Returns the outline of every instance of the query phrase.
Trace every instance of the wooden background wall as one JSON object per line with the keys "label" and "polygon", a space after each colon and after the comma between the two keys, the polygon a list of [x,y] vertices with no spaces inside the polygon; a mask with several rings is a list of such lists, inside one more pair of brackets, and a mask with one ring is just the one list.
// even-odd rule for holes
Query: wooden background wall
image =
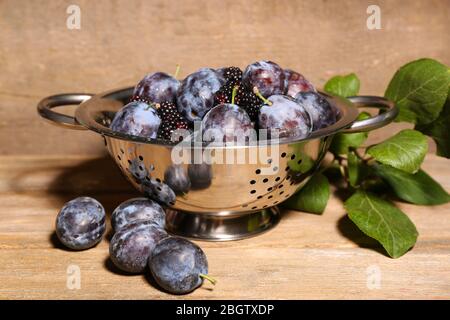
{"label": "wooden background wall", "polygon": [[[412,59],[428,56],[450,65],[450,0],[379,1],[353,0],[330,1],[282,0],[183,0],[95,0],[41,1],[33,0],[0,0],[0,154],[95,154],[103,152],[101,139],[91,133],[66,130],[47,124],[36,115],[35,106],[43,96],[63,92],[98,92],[122,86],[132,85],[147,72],[159,70],[173,72],[177,63],[182,65],[181,77],[203,66],[244,65],[259,59],[270,59],[303,73],[319,87],[332,75],[354,72],[362,79],[362,94],[382,94],[390,78],[398,67]],[[381,7],[382,29],[369,31],[366,26],[368,4],[377,4]],[[67,8],[72,3],[81,7],[81,30],[66,29]],[[375,135],[385,135],[387,131],[379,130]]]}

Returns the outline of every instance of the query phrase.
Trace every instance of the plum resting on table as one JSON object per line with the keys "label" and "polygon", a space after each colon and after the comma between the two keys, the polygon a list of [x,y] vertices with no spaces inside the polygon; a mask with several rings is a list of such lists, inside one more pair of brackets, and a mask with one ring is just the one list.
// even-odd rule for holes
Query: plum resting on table
{"label": "plum resting on table", "polygon": [[127,104],[116,113],[110,127],[111,130],[131,135],[154,139],[157,137],[157,134],[161,121],[155,109],[143,102],[135,101]]}
{"label": "plum resting on table", "polygon": [[185,78],[182,82],[177,94],[177,102],[179,111],[189,122],[200,121],[205,114],[214,106],[214,95],[225,83],[225,78],[218,72],[209,68],[203,68]]}
{"label": "plum resting on table", "polygon": [[204,117],[201,124],[203,139],[207,142],[212,142],[212,141],[220,143],[225,142],[237,142],[248,143],[252,137],[254,132],[252,122],[250,118],[246,112],[238,106],[234,104],[219,104],[210,110]]}
{"label": "plum resting on table", "polygon": [[149,267],[156,282],[164,289],[172,293],[179,294],[186,294],[203,284],[203,278],[210,278],[207,276],[208,270],[208,265],[206,256],[200,247],[193,243],[185,239],[176,237],[169,237],[159,242],[154,249],[152,255],[149,260]]}
{"label": "plum resting on table", "polygon": [[283,70],[280,66],[273,62],[269,61],[258,61],[247,66],[243,74],[243,82],[248,88],[253,89],[255,86],[264,97],[268,97],[272,95],[280,95],[284,93],[285,89],[285,75]]}
{"label": "plum resting on table", "polygon": [[67,247],[76,250],[83,250],[95,246],[102,238],[106,229],[105,218],[105,211],[102,205],[95,199],[88,197],[79,197],[68,202],[64,205],[58,214],[56,220],[56,233],[60,241]]}
{"label": "plum resting on table", "polygon": [[314,92],[299,92],[295,97],[295,99],[300,105],[304,107],[311,117],[313,122],[313,130],[317,130],[328,126],[336,122],[336,114],[333,108],[325,98],[318,93]]}
{"label": "plum resting on table", "polygon": [[174,103],[176,99],[176,93],[180,86],[180,82],[171,76],[165,73],[161,72],[157,72],[150,74],[146,75],[136,86],[133,92],[132,99],[155,103],[170,102]]}
{"label": "plum resting on table", "polygon": [[140,198],[133,198],[126,201],[120,204],[113,212],[111,216],[111,223],[114,230],[116,232],[120,230],[126,226],[134,222],[143,220],[153,222],[158,228],[165,229],[165,213],[161,206],[157,203],[147,198],[142,197]]}
{"label": "plum resting on table", "polygon": [[311,131],[312,124],[310,116],[303,106],[297,103],[292,97],[280,95],[274,95],[268,98],[271,105],[267,104],[261,107],[259,118],[259,129],[267,129],[268,138],[274,138],[277,136],[281,138],[286,137],[290,137],[305,138]]}
{"label": "plum resting on table", "polygon": [[140,273],[145,270],[148,260],[152,253],[157,243],[162,239],[168,236],[166,232],[155,225],[152,221],[145,220],[143,221],[137,221],[124,227],[114,234],[110,244],[109,251],[111,260],[116,267],[126,272],[133,273]]}

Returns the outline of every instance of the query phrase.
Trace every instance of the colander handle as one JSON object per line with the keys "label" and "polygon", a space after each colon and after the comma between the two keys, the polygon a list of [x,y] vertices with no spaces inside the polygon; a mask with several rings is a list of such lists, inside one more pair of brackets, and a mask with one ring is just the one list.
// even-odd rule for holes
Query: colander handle
{"label": "colander handle", "polygon": [[398,109],[393,102],[382,97],[374,96],[354,96],[346,98],[349,100],[357,107],[371,107],[380,109],[384,111],[376,116],[363,120],[354,121],[350,128],[343,130],[343,132],[348,133],[361,132],[373,130],[384,126],[388,124],[394,120],[398,114]]}
{"label": "colander handle", "polygon": [[79,123],[73,116],[66,115],[52,110],[53,108],[61,106],[70,105],[77,105],[91,98],[94,94],[78,93],[72,93],[68,94],[60,94],[47,97],[42,100],[38,103],[37,109],[40,116],[45,119],[53,123],[67,128],[81,130],[87,129]]}

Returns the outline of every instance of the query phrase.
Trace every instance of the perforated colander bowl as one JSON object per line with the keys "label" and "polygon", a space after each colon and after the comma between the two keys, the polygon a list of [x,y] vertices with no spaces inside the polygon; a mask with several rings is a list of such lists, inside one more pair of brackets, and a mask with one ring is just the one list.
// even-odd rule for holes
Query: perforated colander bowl
{"label": "perforated colander bowl", "polygon": [[[393,120],[398,112],[393,103],[381,97],[367,96],[350,97],[348,100],[326,94],[322,94],[339,112],[339,119],[334,125],[312,132],[306,139],[287,138],[281,139],[275,143],[267,141],[254,145],[225,147],[221,146],[191,145],[182,147],[159,140],[153,140],[115,132],[108,128],[115,113],[129,101],[134,88],[130,87],[96,95],[86,94],[63,94],[47,97],[38,104],[38,112],[44,118],[54,123],[73,129],[89,129],[101,135],[110,154],[124,175],[137,190],[167,205],[167,227],[169,232],[188,237],[210,240],[235,240],[255,235],[271,228],[279,221],[280,215],[277,205],[286,200],[303,186],[320,164],[335,134],[341,132],[345,133],[367,131],[384,126]],[[177,188],[166,183],[172,169],[189,181],[188,187]],[[370,119],[355,121],[358,114],[357,107],[374,107],[380,109],[380,113]],[[55,112],[53,108],[60,106],[79,104],[74,117]],[[195,158],[194,154],[205,155],[200,160]],[[212,158],[217,160],[210,163]]]}

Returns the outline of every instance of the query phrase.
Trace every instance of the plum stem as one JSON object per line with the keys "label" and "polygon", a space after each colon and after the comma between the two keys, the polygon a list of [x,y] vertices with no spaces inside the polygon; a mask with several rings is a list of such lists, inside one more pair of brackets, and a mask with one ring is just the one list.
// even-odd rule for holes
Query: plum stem
{"label": "plum stem", "polygon": [[176,69],[173,77],[176,79],[177,79],[180,71],[180,64],[177,64],[176,67]]}
{"label": "plum stem", "polygon": [[232,91],[231,104],[234,104],[235,99],[237,92],[237,91],[239,87],[237,84],[236,87],[235,85]]}
{"label": "plum stem", "polygon": [[205,274],[199,274],[200,277],[205,279],[207,280],[214,285],[217,283],[217,280],[216,280],[210,276]]}
{"label": "plum stem", "polygon": [[253,88],[253,93],[259,98],[266,104],[270,106],[273,104],[272,102],[267,99],[260,93],[259,89],[255,86]]}

